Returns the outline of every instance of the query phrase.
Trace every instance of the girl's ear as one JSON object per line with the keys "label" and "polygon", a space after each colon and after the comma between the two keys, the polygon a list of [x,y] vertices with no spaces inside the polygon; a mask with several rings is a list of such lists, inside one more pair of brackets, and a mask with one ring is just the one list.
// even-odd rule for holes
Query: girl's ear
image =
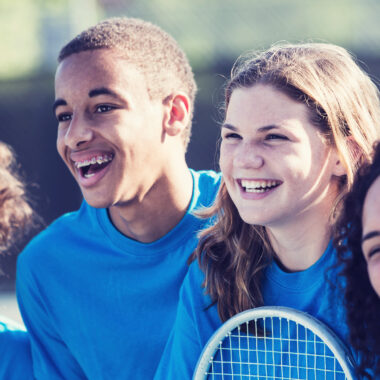
{"label": "girl's ear", "polygon": [[336,154],[335,167],[333,173],[335,176],[340,177],[347,174],[347,170],[343,162],[339,156],[339,154]]}
{"label": "girl's ear", "polygon": [[[359,161],[362,155],[362,152],[359,146],[352,136],[348,136],[345,141],[349,149],[350,154],[351,158],[355,163]],[[334,175],[339,176],[347,175],[347,169],[343,163],[343,161],[341,158],[339,153],[338,153],[337,149],[335,149],[336,161],[335,166]]]}
{"label": "girl's ear", "polygon": [[181,134],[184,129],[186,128],[190,121],[190,100],[188,96],[184,93],[178,93],[171,96],[164,101],[167,111],[166,116],[164,119],[164,132],[170,136],[175,136]]}
{"label": "girl's ear", "polygon": [[360,161],[363,155],[363,153],[360,147],[357,142],[356,142],[352,136],[350,136],[346,138],[346,143],[347,143],[353,159],[355,163],[355,164]]}

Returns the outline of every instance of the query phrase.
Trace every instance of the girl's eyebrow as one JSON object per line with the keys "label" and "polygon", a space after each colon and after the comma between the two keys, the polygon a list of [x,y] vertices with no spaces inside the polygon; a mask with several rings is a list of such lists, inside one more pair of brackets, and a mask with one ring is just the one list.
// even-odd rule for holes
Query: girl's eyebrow
{"label": "girl's eyebrow", "polygon": [[[257,132],[265,132],[274,129],[278,129],[280,128],[276,125],[267,125],[269,126],[265,126],[258,128]],[[221,125],[221,128],[226,128],[235,131],[236,131],[239,129],[234,126],[230,124],[226,123],[225,123]]]}
{"label": "girl's eyebrow", "polygon": [[361,243],[363,244],[364,241],[368,240],[377,236],[380,236],[380,230],[375,230],[373,231],[372,231],[366,234],[362,237]]}
{"label": "girl's eyebrow", "polygon": [[221,128],[224,128],[229,129],[233,131],[237,131],[238,129],[234,126],[230,124],[226,123],[225,123],[221,125]]}

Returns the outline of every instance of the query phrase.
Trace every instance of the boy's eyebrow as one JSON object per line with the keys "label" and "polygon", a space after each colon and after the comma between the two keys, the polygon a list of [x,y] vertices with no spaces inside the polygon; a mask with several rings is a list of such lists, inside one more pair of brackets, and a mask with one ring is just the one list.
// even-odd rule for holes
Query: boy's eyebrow
{"label": "boy's eyebrow", "polygon": [[53,113],[55,113],[56,108],[59,106],[63,106],[67,105],[67,102],[63,99],[59,98],[55,100],[53,104]]}
{"label": "boy's eyebrow", "polygon": [[120,98],[120,97],[117,93],[113,91],[108,88],[104,87],[99,87],[101,88],[96,88],[90,91],[88,94],[89,98],[94,97],[101,95],[109,95],[116,98]]}
{"label": "boy's eyebrow", "polygon": [[380,236],[380,230],[375,230],[373,231],[372,231],[366,234],[362,237],[361,243],[362,243],[367,240],[368,240],[377,236]]}
{"label": "boy's eyebrow", "polygon": [[[120,99],[120,96],[115,92],[105,87],[100,87],[89,91],[88,96],[91,98],[102,95],[109,95],[115,98]],[[64,106],[68,104],[67,103],[64,99],[59,98],[58,97],[53,104],[53,112],[55,113],[56,108],[60,106]]]}

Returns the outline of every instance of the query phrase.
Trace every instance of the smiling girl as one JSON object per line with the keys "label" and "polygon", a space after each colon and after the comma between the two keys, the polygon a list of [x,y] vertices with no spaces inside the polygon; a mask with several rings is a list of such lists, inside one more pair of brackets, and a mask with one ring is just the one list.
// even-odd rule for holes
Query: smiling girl
{"label": "smiling girl", "polygon": [[344,272],[347,282],[345,290],[345,298],[347,310],[347,318],[350,329],[350,343],[363,354],[363,361],[361,367],[363,376],[366,368],[374,368],[378,377],[380,373],[380,329],[379,325],[380,305],[380,142],[376,146],[372,164],[365,164],[358,173],[351,191],[345,198],[344,209],[337,227],[337,249],[339,256],[343,263]]}
{"label": "smiling girl", "polygon": [[170,379],[191,378],[195,365],[203,347],[214,331],[225,321],[241,311],[264,305],[292,307],[309,313],[329,326],[347,343],[348,333],[345,313],[342,301],[342,284],[338,281],[335,252],[330,241],[335,218],[339,215],[338,200],[350,187],[358,167],[370,157],[373,142],[380,137],[379,95],[375,85],[354,61],[347,51],[333,44],[278,45],[262,53],[241,58],[235,64],[225,90],[226,115],[221,130],[220,164],[223,180],[216,202],[213,207],[204,212],[204,216],[215,218],[215,224],[203,231],[193,259],[198,259],[192,265],[182,287],[176,322],[155,378]]}

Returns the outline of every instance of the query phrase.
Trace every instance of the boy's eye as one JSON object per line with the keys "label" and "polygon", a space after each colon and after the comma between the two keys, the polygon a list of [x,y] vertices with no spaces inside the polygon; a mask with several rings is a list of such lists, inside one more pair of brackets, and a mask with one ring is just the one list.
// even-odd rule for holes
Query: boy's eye
{"label": "boy's eye", "polygon": [[60,113],[62,114],[58,114],[56,117],[59,123],[60,122],[65,122],[71,120],[72,115],[68,113]]}
{"label": "boy's eye", "polygon": [[109,105],[100,105],[96,107],[96,111],[95,112],[97,113],[101,113],[108,112],[114,109],[116,107],[113,107]]}

